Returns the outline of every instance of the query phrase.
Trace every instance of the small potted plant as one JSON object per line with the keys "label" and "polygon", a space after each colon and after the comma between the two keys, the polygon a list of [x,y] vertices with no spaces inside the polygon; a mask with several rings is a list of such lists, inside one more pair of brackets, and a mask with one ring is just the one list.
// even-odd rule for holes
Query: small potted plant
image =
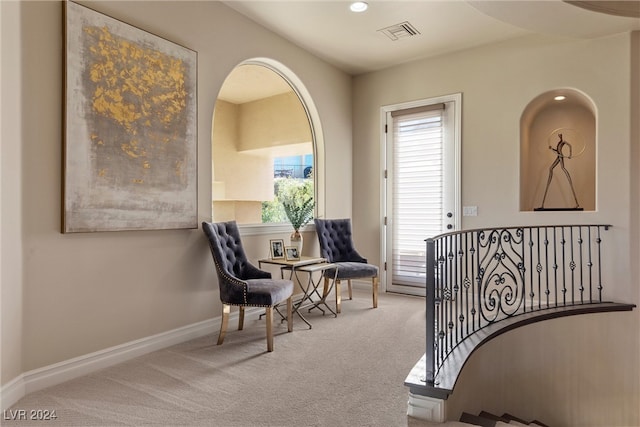
{"label": "small potted plant", "polygon": [[309,193],[309,188],[302,183],[297,185],[290,185],[280,194],[280,201],[283,207],[285,213],[294,230],[290,237],[292,246],[298,247],[298,253],[302,253],[303,240],[300,229],[313,219],[314,209],[315,205],[313,195]]}

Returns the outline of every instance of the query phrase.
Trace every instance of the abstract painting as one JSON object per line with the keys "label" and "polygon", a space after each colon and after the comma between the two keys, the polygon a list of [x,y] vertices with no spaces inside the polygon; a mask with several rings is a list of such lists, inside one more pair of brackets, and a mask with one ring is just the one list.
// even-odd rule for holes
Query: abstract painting
{"label": "abstract painting", "polygon": [[65,116],[64,120],[63,233],[79,232],[197,228],[197,56],[196,52],[73,2],[65,2]]}

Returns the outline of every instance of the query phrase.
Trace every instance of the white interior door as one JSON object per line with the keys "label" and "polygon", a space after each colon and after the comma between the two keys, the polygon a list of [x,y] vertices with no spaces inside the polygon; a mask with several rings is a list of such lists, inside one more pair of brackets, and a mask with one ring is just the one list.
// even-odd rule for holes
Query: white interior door
{"label": "white interior door", "polygon": [[461,94],[398,105],[384,108],[385,132],[385,169],[383,214],[385,218],[384,253],[384,280],[387,291],[424,295],[426,274],[425,239],[457,229],[460,223],[459,206],[460,107]]}

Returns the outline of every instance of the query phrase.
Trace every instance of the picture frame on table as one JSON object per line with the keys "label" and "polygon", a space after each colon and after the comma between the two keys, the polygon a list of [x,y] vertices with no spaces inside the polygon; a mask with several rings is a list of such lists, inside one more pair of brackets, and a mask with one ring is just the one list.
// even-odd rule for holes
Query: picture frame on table
{"label": "picture frame on table", "polygon": [[285,251],[284,240],[282,239],[271,239],[270,242],[270,255],[271,259],[284,259],[285,257]]}
{"label": "picture frame on table", "polygon": [[286,246],[285,249],[285,260],[288,261],[295,261],[300,260],[300,256],[298,247],[294,246]]}

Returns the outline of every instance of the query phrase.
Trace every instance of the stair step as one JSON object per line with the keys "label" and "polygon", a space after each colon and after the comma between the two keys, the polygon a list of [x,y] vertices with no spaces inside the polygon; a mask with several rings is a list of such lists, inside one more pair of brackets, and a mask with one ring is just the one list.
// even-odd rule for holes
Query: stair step
{"label": "stair step", "polygon": [[527,427],[531,426],[540,427],[549,427],[549,426],[537,420],[532,421],[530,423],[523,419],[512,415],[508,413],[505,413],[501,416],[496,415],[486,411],[481,411],[477,416],[469,413],[463,412],[459,420],[461,422],[471,424],[482,427]]}
{"label": "stair step", "polygon": [[485,411],[481,411],[477,416],[481,417],[496,421],[501,421],[507,423],[510,421],[510,420]]}
{"label": "stair step", "polygon": [[513,423],[514,421],[520,424],[525,425],[529,425],[529,422],[526,421],[522,419],[507,413],[505,413],[500,417],[507,420],[509,420],[508,423]]}
{"label": "stair step", "polygon": [[463,412],[459,420],[461,422],[471,424],[482,427],[495,427],[497,421],[486,418],[478,416]]}
{"label": "stair step", "polygon": [[496,423],[496,427],[528,427],[531,426],[527,423],[521,423],[517,421],[513,420],[509,421],[510,422],[498,421]]}

